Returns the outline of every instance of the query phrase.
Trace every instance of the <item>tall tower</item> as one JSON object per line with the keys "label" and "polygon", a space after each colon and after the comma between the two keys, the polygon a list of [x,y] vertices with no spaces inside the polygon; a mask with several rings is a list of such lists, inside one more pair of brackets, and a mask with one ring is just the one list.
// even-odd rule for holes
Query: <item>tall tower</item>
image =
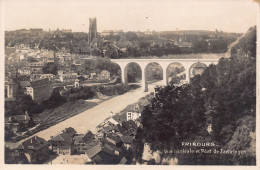
{"label": "tall tower", "polygon": [[88,43],[91,43],[92,40],[97,37],[97,23],[96,18],[89,18],[89,32],[88,39]]}

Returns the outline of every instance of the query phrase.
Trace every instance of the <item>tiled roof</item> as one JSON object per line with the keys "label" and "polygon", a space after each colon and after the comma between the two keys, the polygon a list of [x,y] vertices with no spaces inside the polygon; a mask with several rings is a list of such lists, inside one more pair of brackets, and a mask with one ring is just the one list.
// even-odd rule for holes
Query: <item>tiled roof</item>
{"label": "tiled roof", "polygon": [[114,150],[120,152],[121,152],[123,151],[114,144],[110,142],[108,142],[105,138],[103,142],[103,147],[106,148],[111,149],[109,150]]}
{"label": "tiled roof", "polygon": [[137,126],[135,122],[131,120],[123,122],[122,123],[122,127],[126,128],[127,130],[132,129],[137,129]]}
{"label": "tiled roof", "polygon": [[92,147],[86,151],[87,156],[91,159],[92,158],[100,152],[101,152],[102,148],[100,143]]}
{"label": "tiled roof", "polygon": [[110,134],[112,133],[108,134],[107,133],[107,138],[111,139],[117,143],[121,142],[122,140],[118,135],[114,134]]}
{"label": "tiled roof", "polygon": [[75,129],[71,127],[65,129],[65,133],[66,133],[70,136],[72,137],[73,136],[77,133]]}
{"label": "tiled roof", "polygon": [[102,151],[107,153],[108,154],[112,156],[116,156],[115,155],[114,151],[109,148],[105,147],[101,149],[103,150]]}
{"label": "tiled roof", "polygon": [[56,136],[49,140],[51,141],[55,142],[53,141],[58,142],[66,142],[70,144],[72,143],[72,137],[67,134],[67,133],[64,132]]}
{"label": "tiled roof", "polygon": [[16,84],[18,83],[14,81],[16,80],[12,79],[7,83],[9,85]]}
{"label": "tiled roof", "polygon": [[34,88],[46,85],[50,83],[50,82],[48,78],[44,78],[46,79],[42,79],[30,82],[32,88],[33,87]]}
{"label": "tiled roof", "polygon": [[83,139],[82,137],[83,142],[88,144],[89,143],[93,140],[94,136],[94,134],[90,131],[88,131],[83,137]]}
{"label": "tiled roof", "polygon": [[29,81],[20,81],[20,85],[23,89],[24,88],[28,86],[30,86],[30,85]]}
{"label": "tiled roof", "polygon": [[125,122],[123,121],[127,121],[126,112],[122,112],[121,114],[117,114],[112,117],[114,120],[120,123]]}
{"label": "tiled roof", "polygon": [[73,137],[74,144],[76,144],[83,143],[83,142],[82,138],[85,136],[82,135],[78,135]]}
{"label": "tiled roof", "polygon": [[138,104],[131,104],[133,105],[129,105],[123,110],[127,111],[138,112],[140,112],[140,109]]}
{"label": "tiled roof", "polygon": [[38,137],[39,136],[35,136],[31,138],[23,142],[23,143],[19,145],[17,149],[21,149],[25,151],[26,152],[30,152],[34,150],[38,150],[44,146],[48,145],[48,142],[42,138]]}
{"label": "tiled roof", "polygon": [[115,125],[119,124],[120,123],[115,120],[116,119],[111,118],[107,121]]}
{"label": "tiled roof", "polygon": [[119,132],[124,135],[127,133],[127,129],[123,128],[120,124],[115,125],[117,126],[113,126],[113,130],[115,130]]}
{"label": "tiled roof", "polygon": [[131,144],[133,141],[133,136],[121,136],[123,144],[124,143]]}
{"label": "tiled roof", "polygon": [[112,127],[108,125],[109,126],[104,126],[101,130],[101,132],[108,132],[112,130],[113,128]]}
{"label": "tiled roof", "polygon": [[100,141],[96,139],[91,140],[88,144],[87,143],[86,150],[88,150],[97,145],[100,144]]}

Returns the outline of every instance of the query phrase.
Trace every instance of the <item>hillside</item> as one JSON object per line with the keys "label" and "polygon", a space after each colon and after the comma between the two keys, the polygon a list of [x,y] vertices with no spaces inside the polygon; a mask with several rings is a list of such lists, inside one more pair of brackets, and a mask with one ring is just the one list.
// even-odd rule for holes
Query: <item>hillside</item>
{"label": "hillside", "polygon": [[[168,86],[164,88],[157,88],[151,105],[145,109],[142,115],[142,123],[143,127],[140,130],[142,133],[143,142],[150,144],[153,151],[161,151],[161,160],[164,158],[177,158],[178,164],[185,165],[256,165],[255,152],[255,127],[256,105],[256,27],[253,27],[246,33],[232,49],[230,57],[220,59],[218,65],[210,65],[201,76],[195,76],[188,85],[184,85],[180,87]],[[183,142],[195,142],[202,143],[211,142],[215,146],[202,148],[207,152],[192,154],[183,154],[174,152],[183,149],[201,149],[201,147],[191,147],[183,146]],[[232,150],[237,152],[217,154],[213,153],[214,150],[220,151]]]}

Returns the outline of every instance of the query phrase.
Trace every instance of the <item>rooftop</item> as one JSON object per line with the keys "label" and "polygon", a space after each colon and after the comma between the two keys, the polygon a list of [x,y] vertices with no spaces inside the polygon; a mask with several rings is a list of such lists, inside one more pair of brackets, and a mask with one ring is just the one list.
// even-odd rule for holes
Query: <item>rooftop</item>
{"label": "rooftop", "polygon": [[23,143],[19,145],[17,149],[21,149],[25,151],[25,152],[29,152],[34,150],[38,150],[42,148],[44,146],[48,145],[48,142],[42,138],[38,137],[39,136],[35,136],[31,138],[23,142]]}
{"label": "rooftop", "polygon": [[67,133],[64,132],[50,139],[51,142],[67,142],[69,144],[73,143],[72,142],[72,137],[67,134]]}

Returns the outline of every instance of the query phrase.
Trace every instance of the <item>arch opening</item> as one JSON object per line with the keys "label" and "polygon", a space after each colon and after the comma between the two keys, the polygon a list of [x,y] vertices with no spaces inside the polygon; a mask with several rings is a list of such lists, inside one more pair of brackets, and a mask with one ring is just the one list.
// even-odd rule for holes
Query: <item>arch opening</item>
{"label": "arch opening", "polygon": [[206,64],[199,61],[191,65],[190,69],[189,67],[189,71],[190,77],[188,78],[191,78],[197,75],[201,75],[204,71],[207,66]]}
{"label": "arch opening", "polygon": [[185,77],[189,75],[186,75],[186,72],[185,68],[182,64],[177,62],[174,62],[169,64],[166,70],[167,72],[167,84],[170,84],[179,85],[184,83],[186,79],[187,78]]}
{"label": "arch opening", "polygon": [[163,80],[163,68],[159,63],[155,62],[150,62],[152,63],[148,63],[143,71],[143,74],[146,76],[143,76],[142,81],[142,87],[144,91],[148,91],[148,84],[150,84]]}
{"label": "arch opening", "polygon": [[125,68],[127,82],[130,83],[140,83],[142,78],[142,70],[140,66],[140,65],[135,62],[131,62],[127,64]]}

